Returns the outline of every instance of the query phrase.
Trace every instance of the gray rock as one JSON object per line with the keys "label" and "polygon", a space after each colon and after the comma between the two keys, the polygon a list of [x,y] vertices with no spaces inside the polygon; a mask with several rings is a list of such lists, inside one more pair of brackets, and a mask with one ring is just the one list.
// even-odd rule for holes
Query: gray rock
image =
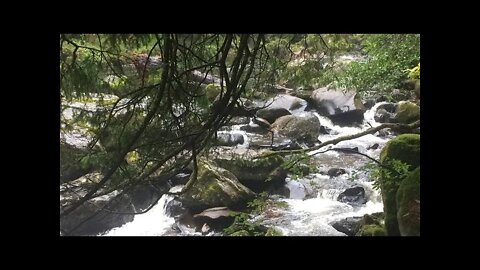
{"label": "gray rock", "polygon": [[261,109],[257,111],[256,116],[262,118],[266,120],[270,123],[272,123],[277,119],[282,116],[287,115],[291,115],[290,111],[288,109],[284,108],[278,108],[272,107],[274,108],[268,107],[267,108]]}
{"label": "gray rock", "polygon": [[329,175],[331,177],[335,177],[346,173],[346,171],[344,169],[340,168],[332,168],[328,170],[327,175]]}
{"label": "gray rock", "polygon": [[313,91],[312,95],[312,99],[319,113],[328,117],[336,124],[341,125],[349,125],[362,122],[365,108],[360,98],[355,91],[350,90],[346,91],[329,89],[325,87]]}
{"label": "gray rock", "polygon": [[343,202],[353,205],[359,205],[364,204],[368,201],[367,200],[365,196],[365,191],[363,187],[358,186],[350,188],[347,189],[338,196],[337,200]]}
{"label": "gray rock", "polygon": [[217,134],[217,142],[216,140],[217,145],[226,146],[234,146],[238,144],[243,144],[244,142],[244,138],[242,134],[234,133],[219,133],[221,134]]}
{"label": "gray rock", "polygon": [[321,134],[320,123],[317,117],[312,114],[303,117],[291,115],[279,117],[272,125],[272,130],[277,133],[297,142],[302,143],[313,143],[318,142],[318,136]]}

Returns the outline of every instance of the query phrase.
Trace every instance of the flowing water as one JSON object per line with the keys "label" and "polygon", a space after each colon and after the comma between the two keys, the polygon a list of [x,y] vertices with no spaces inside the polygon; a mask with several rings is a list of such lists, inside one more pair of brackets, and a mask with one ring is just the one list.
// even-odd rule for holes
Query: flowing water
{"label": "flowing water", "polygon": [[[345,234],[334,229],[330,224],[347,217],[360,216],[377,212],[383,212],[383,206],[381,197],[378,191],[373,189],[367,175],[360,168],[367,163],[368,159],[359,155],[333,151],[329,151],[311,157],[318,166],[319,173],[313,173],[299,179],[286,178],[286,187],[291,191],[287,198],[276,195],[272,197],[276,200],[285,202],[288,207],[273,207],[252,219],[261,220],[264,225],[274,226],[285,235],[298,236],[345,236]],[[149,235],[153,236],[168,235],[201,235],[190,230],[182,229],[173,230],[175,219],[165,216],[165,206],[172,197],[164,194],[157,204],[147,213],[135,216],[133,221],[122,226],[111,230],[103,235],[112,236],[124,235],[129,236]],[[320,135],[318,139],[322,142],[342,136],[354,134],[379,125],[373,118],[376,108],[385,102],[380,102],[364,113],[364,122],[356,127],[342,127],[334,124],[327,118],[314,113],[319,118],[321,125],[331,129],[330,134]],[[382,148],[392,136],[379,137],[377,133],[338,143],[335,147],[358,147],[358,151],[377,159]],[[361,205],[352,205],[337,201],[338,195],[347,189],[354,186],[363,186],[368,201]],[[237,147],[248,148],[250,134],[240,130],[238,126],[234,126],[231,131],[220,131],[228,133],[238,133],[244,136],[244,143]],[[324,173],[331,168],[343,168],[347,173],[334,177],[330,177]],[[318,152],[328,149],[331,145],[309,153],[312,155]],[[370,147],[378,143],[375,149]],[[356,178],[351,177],[356,174]]]}

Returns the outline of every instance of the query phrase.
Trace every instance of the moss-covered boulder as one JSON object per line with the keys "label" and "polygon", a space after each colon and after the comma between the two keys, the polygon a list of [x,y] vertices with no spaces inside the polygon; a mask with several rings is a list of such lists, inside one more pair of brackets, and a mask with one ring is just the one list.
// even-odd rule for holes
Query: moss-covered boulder
{"label": "moss-covered boulder", "polygon": [[205,93],[207,97],[210,102],[214,102],[217,96],[220,94],[221,90],[221,86],[216,84],[208,84],[205,88]]}
{"label": "moss-covered boulder", "polygon": [[386,236],[385,230],[382,226],[375,224],[371,224],[369,225],[365,225],[360,228],[356,235],[357,236]]}
{"label": "moss-covered boulder", "polygon": [[[411,166],[408,169],[413,170],[420,165],[420,135],[416,134],[402,134],[391,140],[385,145],[380,154],[380,161],[385,164],[392,160],[398,160]],[[385,215],[385,228],[388,235],[400,235],[397,218],[397,191],[399,184],[404,179],[400,179],[397,177],[392,176],[389,178],[383,175],[381,189]]]}
{"label": "moss-covered boulder", "polygon": [[290,115],[279,117],[272,125],[272,130],[290,139],[300,142],[312,144],[318,141],[318,137],[321,133],[321,129],[320,123],[317,117],[312,114],[305,117]]}
{"label": "moss-covered boulder", "polygon": [[196,181],[190,184],[191,178],[185,187],[186,190],[179,198],[185,207],[191,210],[195,213],[210,208],[225,206],[231,209],[238,209],[246,206],[246,202],[252,199],[255,194],[249,189],[240,183],[237,179],[234,174],[227,170],[216,166],[210,162],[201,159],[198,163],[198,173]]}
{"label": "moss-covered boulder", "polygon": [[391,122],[393,122],[406,124],[414,122],[418,120],[420,120],[420,107],[414,103],[413,103],[409,101],[403,101],[399,102],[395,112],[395,115]]}
{"label": "moss-covered boulder", "polygon": [[397,217],[400,234],[403,236],[420,236],[420,166],[407,177],[403,180],[398,189],[397,194],[396,200],[398,209],[397,210]]}
{"label": "moss-covered boulder", "polygon": [[215,161],[220,167],[224,168],[233,173],[240,182],[247,187],[256,192],[260,192],[265,190],[270,187],[282,185],[285,181],[287,174],[286,170],[285,170],[279,166],[285,161],[281,156],[276,155],[265,158],[261,158],[254,160],[244,159],[238,158],[229,160],[225,159],[216,159]]}
{"label": "moss-covered boulder", "polygon": [[380,162],[384,163],[383,162],[387,159],[394,159],[399,160],[406,163],[410,165],[411,170],[413,170],[420,165],[420,134],[403,134],[394,138],[387,143],[383,148],[380,154]]}

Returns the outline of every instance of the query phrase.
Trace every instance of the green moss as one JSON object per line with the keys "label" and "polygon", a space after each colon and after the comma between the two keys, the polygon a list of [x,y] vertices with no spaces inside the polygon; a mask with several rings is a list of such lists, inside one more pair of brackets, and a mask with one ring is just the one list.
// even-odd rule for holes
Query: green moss
{"label": "green moss", "polygon": [[375,224],[369,224],[371,225],[366,225],[362,226],[358,232],[357,232],[356,236],[384,236],[386,235],[385,230],[383,227]]}
{"label": "green moss", "polygon": [[396,190],[395,190],[388,192],[384,192],[382,189],[382,196],[384,205],[385,219],[385,229],[388,235],[391,236],[396,236],[400,235],[397,218],[397,213],[396,194]]}
{"label": "green moss", "polygon": [[402,134],[389,141],[382,150],[380,154],[380,161],[383,162],[387,159],[396,159],[406,163],[410,165],[412,170],[420,165],[420,134]]}
{"label": "green moss", "polygon": [[408,101],[401,101],[403,102],[399,102],[396,112],[395,121],[399,123],[403,123],[406,124],[414,122],[420,119],[420,107],[413,103]]}
{"label": "green moss", "polygon": [[420,236],[420,167],[419,167],[410,174],[410,175],[403,180],[397,192],[396,201],[398,208],[397,217],[400,234],[403,236]]}
{"label": "green moss", "polygon": [[213,102],[220,93],[221,91],[221,87],[220,85],[212,84],[208,84],[205,88],[205,92],[207,97],[210,102]]}
{"label": "green moss", "polygon": [[221,167],[231,172],[241,183],[255,191],[263,191],[270,183],[278,183],[284,181],[287,173],[279,167],[285,160],[280,156],[276,155],[268,157],[251,160],[238,158],[230,160],[224,159],[216,159],[215,162]]}
{"label": "green moss", "polygon": [[[181,200],[190,208],[198,210],[203,210],[207,208],[222,206],[226,206],[232,209],[245,205],[247,201],[253,197],[254,193],[240,183],[238,181],[233,174],[206,161],[203,160],[198,162],[198,171],[196,180],[181,197]],[[188,182],[186,186],[189,186]]]}
{"label": "green moss", "polygon": [[[382,150],[380,156],[380,162],[385,163],[389,160],[399,160],[410,165],[410,170],[413,170],[420,165],[420,135],[416,134],[402,134],[388,142]],[[398,185],[402,180],[395,176],[387,177],[383,174],[382,178],[382,182],[387,184],[393,182],[398,184],[388,186],[395,188],[385,188],[385,184],[381,186],[382,192],[382,197],[384,205],[385,219],[385,228],[388,235],[400,235],[400,232],[397,219],[397,190]]]}

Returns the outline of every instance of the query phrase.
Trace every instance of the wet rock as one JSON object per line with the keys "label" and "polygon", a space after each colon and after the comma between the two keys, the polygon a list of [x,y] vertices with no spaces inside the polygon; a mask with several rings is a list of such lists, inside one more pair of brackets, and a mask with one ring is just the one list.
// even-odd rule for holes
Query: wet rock
{"label": "wet rock", "polygon": [[290,111],[288,109],[284,108],[275,108],[266,107],[268,108],[261,109],[257,111],[256,116],[262,118],[266,120],[270,123],[272,123],[277,119],[282,116],[287,115],[291,115]]}
{"label": "wet rock", "polygon": [[397,104],[391,103],[384,103],[386,104],[382,104],[377,107],[377,111],[381,109],[383,109],[390,113],[395,113],[396,108],[397,106]]}
{"label": "wet rock", "polygon": [[[420,165],[420,135],[416,134],[404,134],[396,137],[388,142],[382,149],[380,156],[380,162],[383,163],[395,159],[401,161],[410,165],[410,170],[413,170]],[[386,188],[385,186],[381,186],[382,196],[385,212],[385,228],[388,236],[396,236],[400,235],[399,224],[397,217],[397,193],[398,187],[395,187],[404,179],[400,179],[394,176],[390,177],[382,176],[382,183],[389,183],[391,188]]]}
{"label": "wet rock", "polygon": [[356,235],[358,231],[360,226],[359,222],[360,222],[362,218],[360,217],[350,217],[343,219],[332,224],[332,227],[336,229],[336,230],[346,234],[348,236],[354,236]]}
{"label": "wet rock", "polygon": [[382,226],[374,224],[370,224],[372,225],[362,225],[355,236],[369,236],[367,237],[374,236],[386,236],[386,234],[385,230]]}
{"label": "wet rock", "polygon": [[272,125],[272,130],[277,133],[295,141],[302,143],[313,143],[318,142],[318,137],[320,134],[320,123],[317,117],[312,114],[310,114],[305,117],[295,116],[293,115],[283,116],[277,119]]}
{"label": "wet rock", "polygon": [[135,186],[132,190],[127,193],[130,197],[132,203],[137,211],[141,211],[147,208],[157,201],[162,196],[164,192],[168,190],[167,184],[169,183],[165,182],[164,184],[166,187],[162,190],[157,189],[156,187],[149,183],[141,184]]}
{"label": "wet rock", "polygon": [[254,117],[253,122],[254,123],[268,130],[270,129],[271,125],[271,123],[265,119],[258,117]]}
{"label": "wet rock", "polygon": [[292,140],[288,140],[280,143],[276,144],[273,145],[272,148],[274,151],[285,150],[295,150],[302,149],[298,142],[290,141]]}
{"label": "wet rock", "polygon": [[338,196],[337,200],[346,203],[354,205],[359,205],[364,204],[368,201],[365,197],[365,191],[363,187],[361,187],[357,186],[357,187],[348,188]]}
{"label": "wet rock", "polygon": [[210,229],[217,231],[221,231],[225,228],[231,226],[234,220],[234,216],[232,216],[232,211],[226,207],[217,207],[213,208],[207,209],[200,213],[193,216],[195,224],[207,224]]}
{"label": "wet rock", "polygon": [[188,182],[190,175],[189,173],[181,173],[176,175],[170,179],[171,185],[171,186],[184,185]]}
{"label": "wet rock", "polygon": [[379,102],[387,101],[387,98],[385,96],[381,95],[381,96],[376,97],[375,101],[378,103]]}
{"label": "wet rock", "polygon": [[371,109],[376,103],[375,99],[367,99],[363,104],[366,109]]}
{"label": "wet rock", "polygon": [[[331,134],[331,133],[332,131],[333,130],[325,126],[320,126],[320,134]],[[336,135],[334,134],[332,134],[332,135]]]}
{"label": "wet rock", "polygon": [[395,116],[393,120],[393,122],[407,124],[420,120],[420,107],[414,103],[407,101],[401,101],[403,102],[399,102],[395,112]]}
{"label": "wet rock", "polygon": [[377,109],[374,116],[374,120],[379,123],[391,123],[395,115],[394,114],[389,112],[382,108],[383,109]]}
{"label": "wet rock", "polygon": [[378,137],[385,137],[389,135],[390,134],[389,131],[388,131],[384,129],[385,130],[380,130],[376,133]]}
{"label": "wet rock", "polygon": [[280,94],[271,99],[268,100],[263,104],[268,105],[267,109],[272,109],[281,108],[286,109],[291,113],[302,112],[307,105],[307,101],[302,99],[298,97],[293,96],[284,94]]}
{"label": "wet rock", "polygon": [[331,177],[335,177],[346,173],[346,171],[344,169],[340,168],[332,168],[328,170],[327,175],[329,175]]}
{"label": "wet rock", "polygon": [[399,89],[393,89],[391,93],[392,98],[396,101],[403,101],[408,99],[409,98],[409,94],[408,91],[402,91]]}
{"label": "wet rock", "polygon": [[204,235],[208,234],[211,230],[211,229],[206,222],[202,227],[201,230],[202,235]]}
{"label": "wet rock", "polygon": [[328,117],[336,124],[341,125],[349,125],[362,122],[365,108],[360,98],[355,91],[346,91],[330,89],[324,87],[313,91],[312,98],[319,113]]}
{"label": "wet rock", "polygon": [[185,193],[179,196],[179,199],[185,207],[195,212],[215,207],[226,206],[232,209],[236,209],[245,207],[247,202],[254,197],[255,194],[248,188],[239,182],[234,174],[224,168],[218,167],[212,163],[200,158],[198,165],[198,173],[196,181],[191,186],[186,189]]}
{"label": "wet rock", "polygon": [[403,236],[420,236],[420,166],[402,181],[398,189],[397,194],[397,217],[399,228],[400,234]]}
{"label": "wet rock", "polygon": [[199,225],[195,223],[194,219],[190,211],[188,210],[176,217],[175,216],[175,221],[180,231],[185,232],[194,233]]}
{"label": "wet rock", "polygon": [[[74,236],[95,235],[106,232],[111,229],[122,225],[133,220],[134,215],[122,214],[124,213],[133,213],[136,211],[130,202],[130,198],[126,195],[116,198],[112,195],[106,195],[104,196],[89,200],[88,203],[83,204],[72,212],[64,217],[60,218],[60,229],[68,235]],[[111,211],[100,211],[101,208],[107,204],[109,204],[108,209]],[[120,212],[121,214],[113,213],[115,212]]]}
{"label": "wet rock", "polygon": [[287,174],[286,170],[285,170],[279,166],[285,161],[281,156],[273,156],[266,158],[262,158],[254,160],[244,159],[239,158],[230,160],[226,159],[215,159],[215,162],[221,167],[226,169],[234,174],[238,181],[255,192],[265,191],[268,187],[282,185],[285,181]]}
{"label": "wet rock", "polygon": [[176,217],[181,215],[185,213],[187,210],[179,200],[175,199],[174,199],[170,201],[165,205],[165,214],[169,217]]}
{"label": "wet rock", "polygon": [[217,142],[216,140],[217,145],[224,146],[234,146],[238,144],[243,144],[244,142],[244,138],[242,134],[234,133],[220,133],[218,134],[217,135]]}
{"label": "wet rock", "polygon": [[378,149],[379,145],[380,144],[376,143],[372,145],[367,148],[367,150],[376,149]]}
{"label": "wet rock", "polygon": [[262,134],[266,134],[269,132],[267,128],[260,126],[257,124],[251,124],[249,125],[248,125],[240,127],[240,130],[247,131],[245,132],[251,133]]}

